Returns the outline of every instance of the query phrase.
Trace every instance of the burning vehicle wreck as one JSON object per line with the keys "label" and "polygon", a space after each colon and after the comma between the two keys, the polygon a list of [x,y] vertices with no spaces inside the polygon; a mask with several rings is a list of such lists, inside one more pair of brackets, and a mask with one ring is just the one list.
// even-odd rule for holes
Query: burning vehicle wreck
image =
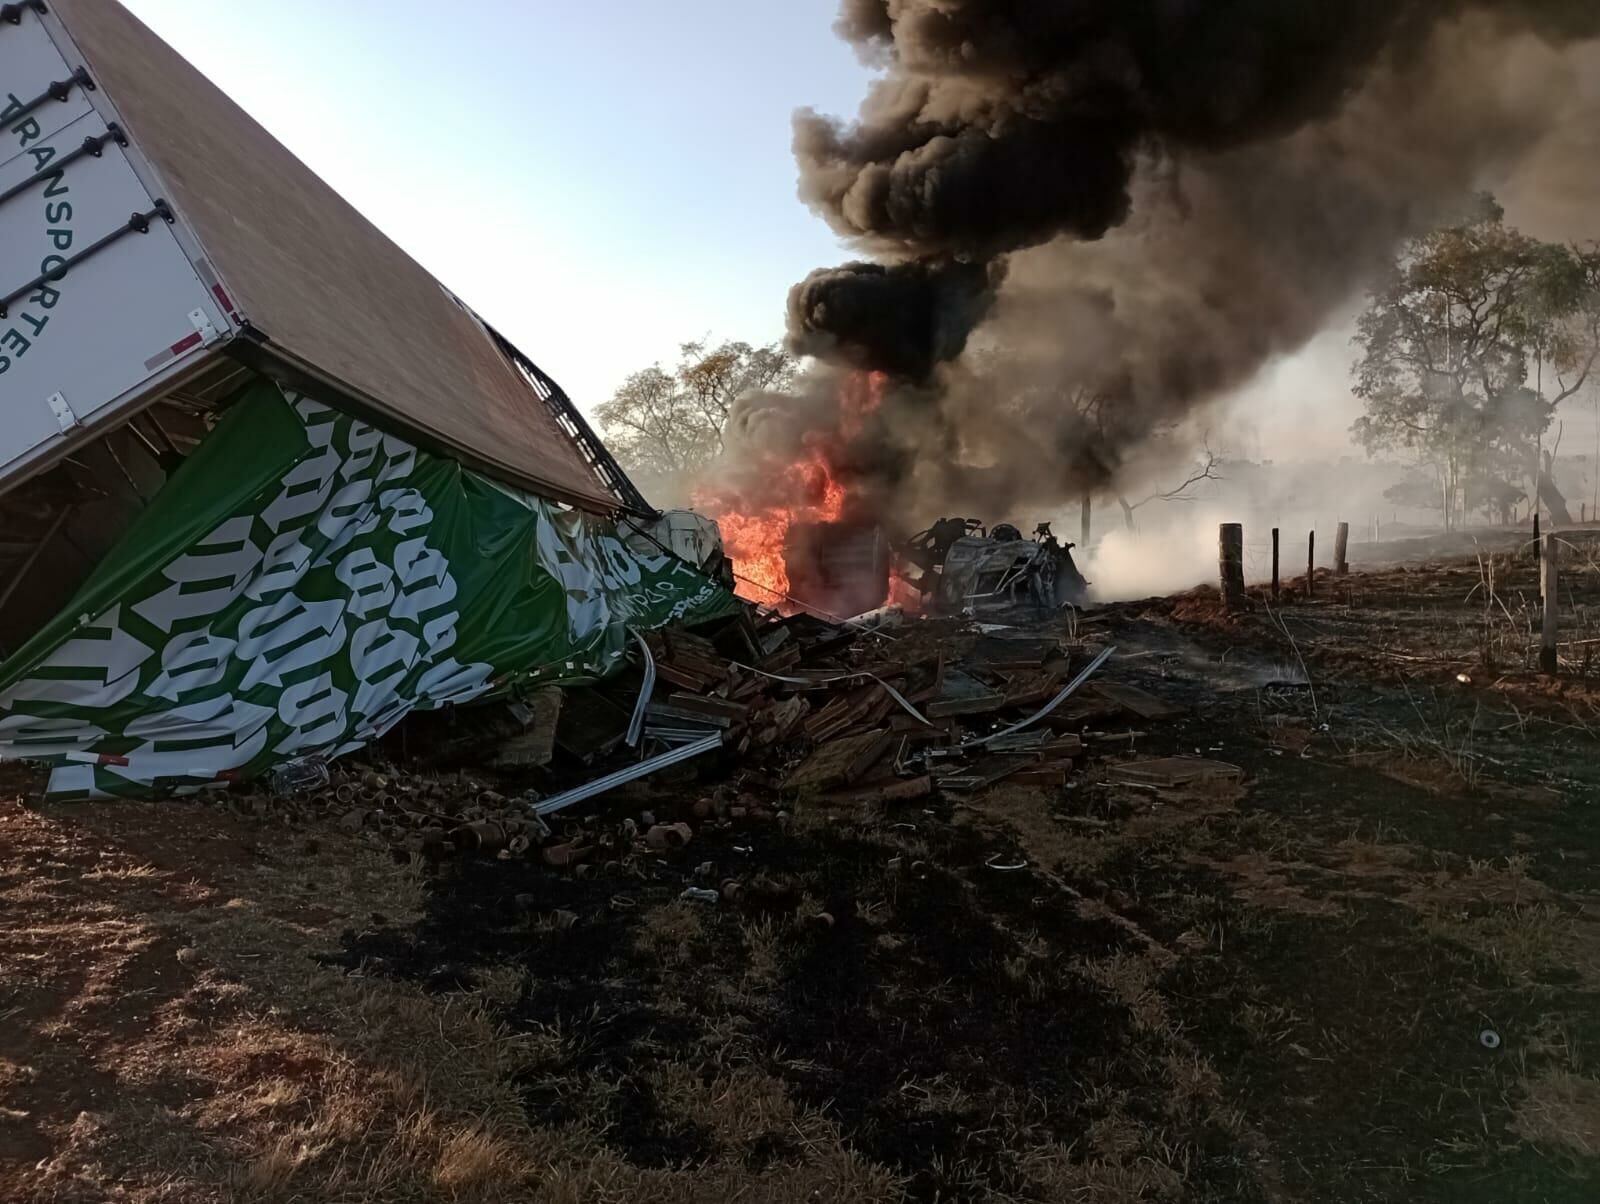
{"label": "burning vehicle wreck", "polygon": [[1081,605],[1088,601],[1088,586],[1070,554],[1074,544],[1058,542],[1046,521],[1038,524],[1031,540],[1025,539],[1017,527],[1003,522],[986,531],[977,519],[946,518],[901,545],[902,577],[927,599],[934,614],[962,614],[1024,606],[1047,613],[1066,605]]}
{"label": "burning vehicle wreck", "polygon": [[845,617],[863,614],[890,601],[928,615],[955,616],[1021,609],[1045,616],[1066,605],[1081,606],[1088,602],[1088,584],[1071,556],[1074,544],[1058,542],[1047,521],[1038,524],[1030,540],[1012,523],[999,523],[988,529],[979,519],[951,517],[905,539],[893,541],[880,524],[843,522],[794,524],[788,531],[785,554],[791,604],[823,614]]}

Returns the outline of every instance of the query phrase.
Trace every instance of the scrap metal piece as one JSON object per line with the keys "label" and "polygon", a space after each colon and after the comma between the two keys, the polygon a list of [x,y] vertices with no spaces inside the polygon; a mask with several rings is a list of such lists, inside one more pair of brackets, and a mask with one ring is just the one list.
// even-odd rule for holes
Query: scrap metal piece
{"label": "scrap metal piece", "polygon": [[715,732],[700,740],[671,749],[655,757],[644,760],[539,802],[532,807],[533,814],[540,816],[548,815],[637,779],[721,747],[724,733]]}
{"label": "scrap metal piece", "polygon": [[625,737],[626,743],[631,747],[637,747],[642,734],[646,711],[649,706],[656,679],[656,670],[654,658],[645,639],[637,630],[630,628],[629,632],[633,637],[642,654],[644,663],[643,678],[639,695]]}
{"label": "scrap metal piece", "polygon": [[1085,683],[1116,650],[1114,646],[1109,646],[1100,653],[1052,699],[1032,715],[1008,727],[987,736],[967,741],[956,747],[963,749],[985,746],[996,740],[1026,729],[1048,715]]}
{"label": "scrap metal piece", "polygon": [[911,716],[925,726],[934,727],[933,723],[920,712],[903,694],[887,681],[870,672],[856,672],[821,678],[788,676],[776,674],[737,662],[732,662],[736,668],[777,681],[813,689],[853,680],[870,679],[881,685],[891,698]]}

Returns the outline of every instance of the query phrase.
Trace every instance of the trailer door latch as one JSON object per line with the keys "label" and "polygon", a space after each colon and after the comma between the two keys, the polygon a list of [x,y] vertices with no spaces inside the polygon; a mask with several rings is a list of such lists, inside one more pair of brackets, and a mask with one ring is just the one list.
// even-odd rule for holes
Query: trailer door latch
{"label": "trailer door latch", "polygon": [[56,392],[47,397],[47,402],[55,417],[62,432],[64,433],[79,425],[79,419],[61,392]]}
{"label": "trailer door latch", "polygon": [[202,345],[209,345],[218,339],[218,335],[209,317],[203,309],[197,308],[189,312],[188,317],[195,331],[199,333],[201,337]]}

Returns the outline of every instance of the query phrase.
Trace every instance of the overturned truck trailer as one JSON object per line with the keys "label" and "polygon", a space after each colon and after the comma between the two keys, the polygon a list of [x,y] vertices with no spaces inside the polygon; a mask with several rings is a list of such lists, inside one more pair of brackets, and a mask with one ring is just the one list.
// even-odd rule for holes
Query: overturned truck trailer
{"label": "overturned truck trailer", "polygon": [[0,756],[49,760],[62,793],[138,793],[245,777],[288,759],[345,752],[378,735],[412,708],[465,700],[520,683],[602,675],[622,657],[626,630],[730,607],[728,592],[652,542],[614,526],[616,516],[653,513],[558,386],[114,0],[54,0],[0,5]]}

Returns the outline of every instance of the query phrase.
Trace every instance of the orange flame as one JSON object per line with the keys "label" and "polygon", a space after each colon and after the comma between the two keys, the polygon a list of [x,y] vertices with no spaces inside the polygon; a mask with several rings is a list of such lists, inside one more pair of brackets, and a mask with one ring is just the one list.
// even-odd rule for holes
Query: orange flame
{"label": "orange flame", "polygon": [[852,373],[841,386],[836,430],[809,434],[800,458],[786,465],[770,464],[759,486],[760,494],[782,500],[760,504],[704,489],[695,492],[694,503],[718,521],[726,555],[734,562],[738,593],[752,602],[783,608],[792,607],[785,553],[790,527],[795,523],[836,522],[844,512],[848,492],[833,471],[832,462],[845,445],[861,431],[866,416],[881,403],[885,379],[883,373]]}

